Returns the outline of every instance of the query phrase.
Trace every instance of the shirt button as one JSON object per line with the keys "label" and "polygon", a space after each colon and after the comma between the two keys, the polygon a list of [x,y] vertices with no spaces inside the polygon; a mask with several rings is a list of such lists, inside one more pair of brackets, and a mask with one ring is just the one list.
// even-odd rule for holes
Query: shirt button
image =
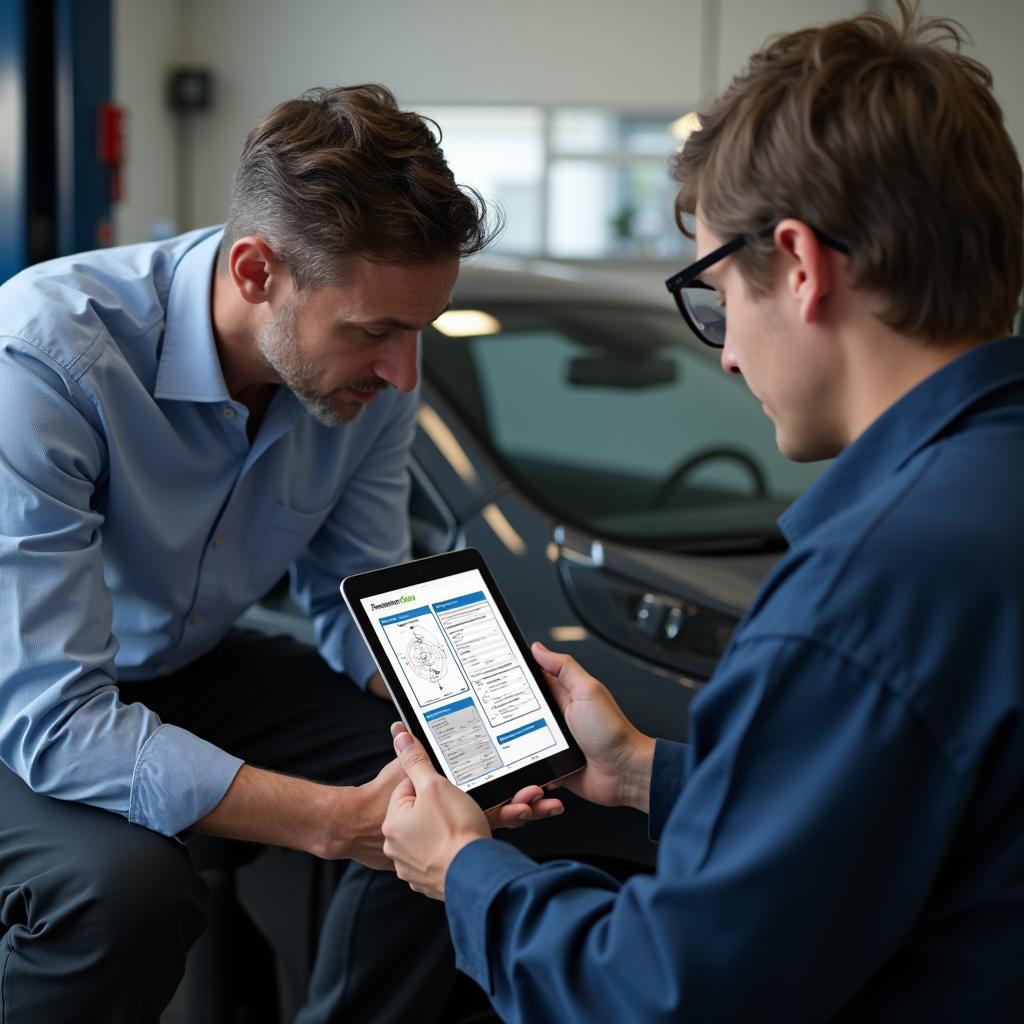
{"label": "shirt button", "polygon": [[226,407],[224,410],[224,416],[229,419],[233,419],[236,415],[235,409],[231,407]]}
{"label": "shirt button", "polygon": [[204,617],[201,612],[195,612],[189,619],[190,624],[194,625],[198,625],[202,623]]}
{"label": "shirt button", "polygon": [[213,540],[213,547],[220,547],[224,544],[225,540],[224,535],[216,535]]}

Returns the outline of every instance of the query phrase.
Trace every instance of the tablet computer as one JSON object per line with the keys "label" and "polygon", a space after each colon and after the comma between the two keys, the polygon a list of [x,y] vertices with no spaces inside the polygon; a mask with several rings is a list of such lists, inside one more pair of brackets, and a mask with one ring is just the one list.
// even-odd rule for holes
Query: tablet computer
{"label": "tablet computer", "polygon": [[542,674],[478,550],[463,549],[349,577],[342,581],[341,593],[376,662],[407,728],[422,741],[438,770],[486,809],[502,804],[525,785],[544,785],[584,767],[585,759],[550,695]]}

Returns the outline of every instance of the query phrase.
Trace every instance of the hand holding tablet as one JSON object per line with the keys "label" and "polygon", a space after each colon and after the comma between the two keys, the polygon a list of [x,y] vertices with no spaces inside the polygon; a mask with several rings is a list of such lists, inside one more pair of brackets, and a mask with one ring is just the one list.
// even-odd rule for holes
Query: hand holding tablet
{"label": "hand holding tablet", "polygon": [[586,760],[570,733],[490,573],[477,550],[467,549],[350,577],[342,581],[341,592],[410,732],[419,739],[438,771],[485,808],[498,806],[527,785],[543,786],[582,768]]}

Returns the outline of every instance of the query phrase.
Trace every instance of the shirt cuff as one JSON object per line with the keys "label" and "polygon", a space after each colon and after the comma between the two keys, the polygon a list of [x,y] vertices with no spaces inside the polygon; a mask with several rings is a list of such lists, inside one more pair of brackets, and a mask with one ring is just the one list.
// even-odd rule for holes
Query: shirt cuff
{"label": "shirt cuff", "polygon": [[686,781],[688,748],[686,744],[659,738],[656,742],[649,793],[649,807],[648,828],[649,836],[654,842],[659,839],[665,823]]}
{"label": "shirt cuff", "polygon": [[328,628],[325,624],[318,624],[317,635],[317,645],[321,656],[332,669],[347,676],[361,688],[365,690],[370,677],[378,670],[374,659],[346,610],[339,610]]}
{"label": "shirt cuff", "polygon": [[219,804],[244,762],[194,734],[174,725],[162,724],[148,739],[137,760],[131,786],[128,821],[168,836],[178,836]]}
{"label": "shirt cuff", "polygon": [[450,864],[445,879],[445,906],[456,956],[456,967],[472,978],[489,994],[494,993],[487,947],[487,921],[490,905],[501,890],[511,882],[537,868],[537,863],[519,850],[504,842],[492,839],[478,839],[464,846]]}
{"label": "shirt cuff", "polygon": [[353,650],[346,652],[345,666],[344,671],[359,686],[365,690],[372,675],[378,671],[377,665],[372,656],[359,638],[357,650],[353,644]]}

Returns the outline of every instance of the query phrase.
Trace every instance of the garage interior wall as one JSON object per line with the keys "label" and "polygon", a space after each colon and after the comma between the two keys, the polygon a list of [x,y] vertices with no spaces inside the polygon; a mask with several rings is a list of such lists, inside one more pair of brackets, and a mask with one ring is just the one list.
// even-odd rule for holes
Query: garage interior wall
{"label": "garage interior wall", "polygon": [[[373,5],[349,0],[300,0],[286,5],[274,0],[114,0],[115,99],[128,110],[125,198],[116,211],[116,238],[121,242],[144,240],[172,226],[182,187],[188,191],[189,227],[222,221],[235,160],[247,129],[266,109],[310,86],[377,81],[388,84],[407,108],[447,103],[529,103],[597,105],[619,110],[686,112],[726,83],[767,35],[895,4],[890,0],[638,0],[520,0],[515,5],[476,0],[443,0],[429,5],[410,0],[377,0]],[[1024,33],[1024,5],[997,0],[925,0],[926,12],[959,18],[974,38],[972,52],[991,68],[1017,151],[1024,151],[1024,63],[1019,52]],[[167,70],[177,66],[206,66],[215,71],[214,108],[179,123],[167,108],[164,96]]]}

